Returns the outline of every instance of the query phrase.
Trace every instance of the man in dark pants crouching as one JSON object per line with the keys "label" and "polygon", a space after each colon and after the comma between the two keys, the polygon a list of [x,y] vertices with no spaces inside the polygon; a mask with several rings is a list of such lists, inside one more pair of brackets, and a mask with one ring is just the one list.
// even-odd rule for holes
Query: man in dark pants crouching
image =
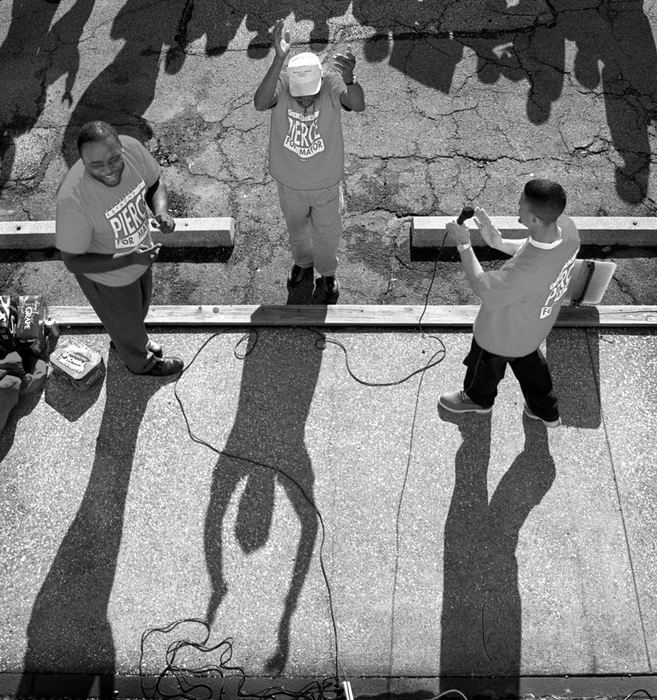
{"label": "man in dark pants crouching", "polygon": [[474,325],[471,349],[464,362],[467,368],[463,390],[441,394],[438,404],[447,410],[458,413],[470,412],[490,413],[496,396],[498,384],[508,363],[520,384],[525,400],[524,413],[531,419],[540,420],[548,427],[560,426],[558,406],[548,366],[540,347],[556,321],[563,296],[567,289],[580,243],[579,234],[572,220],[563,214],[566,204],[566,195],[559,183],[537,178],[526,183],[519,204],[519,222],[528,228],[530,236],[522,240],[503,239],[483,209],[475,209],[475,218],[482,237],[488,245],[513,256],[498,270],[484,272],[470,244],[469,230],[455,222],[447,224],[448,234],[456,243],[469,285],[482,300]]}
{"label": "man in dark pants crouching", "polygon": [[183,361],[176,357],[163,357],[162,348],[148,337],[144,321],[150,305],[152,285],[152,266],[161,245],[153,243],[150,233],[150,208],[162,233],[171,233],[176,225],[168,210],[167,188],[160,178],[159,164],[142,144],[128,136],[119,136],[112,126],[100,120],[84,124],[78,135],[79,160],[69,170],[58,190],[56,212],[56,245],[68,270],[74,274],[85,296],[102,322],[122,360],[132,373],[162,376],[178,373],[183,369]]}

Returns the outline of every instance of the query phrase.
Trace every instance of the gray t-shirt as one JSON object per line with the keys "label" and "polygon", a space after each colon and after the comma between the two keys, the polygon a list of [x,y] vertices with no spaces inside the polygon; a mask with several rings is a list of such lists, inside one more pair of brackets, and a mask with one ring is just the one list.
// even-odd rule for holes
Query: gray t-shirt
{"label": "gray t-shirt", "polygon": [[481,347],[492,353],[507,357],[522,357],[536,350],[548,335],[558,315],[563,296],[567,289],[580,243],[579,234],[571,218],[562,215],[557,221],[563,235],[559,242],[548,247],[529,238],[518,252],[498,270],[485,272],[479,279],[476,291],[483,301],[474,323],[474,338]]}
{"label": "gray t-shirt", "polygon": [[[120,134],[119,139],[124,151],[123,156],[125,167],[119,184],[111,188],[91,177],[80,159],[75,163],[65,177],[57,193],[55,246],[60,250],[71,254],[98,253],[108,255],[129,253],[144,242],[150,242],[149,212],[145,199],[146,190],[156,183],[160,175],[159,164],[143,145],[132,137]],[[137,263],[114,270],[98,273],[84,273],[87,278],[107,286],[124,286],[132,283],[146,271],[148,265]]]}
{"label": "gray t-shirt", "polygon": [[318,98],[312,106],[304,110],[289,93],[289,82],[286,74],[282,74],[279,78],[275,95],[277,102],[271,109],[271,120],[269,144],[269,172],[274,179],[284,185],[299,190],[316,190],[330,187],[340,182],[344,175],[344,146],[341,123],[341,94],[347,89],[338,74],[324,74]]}

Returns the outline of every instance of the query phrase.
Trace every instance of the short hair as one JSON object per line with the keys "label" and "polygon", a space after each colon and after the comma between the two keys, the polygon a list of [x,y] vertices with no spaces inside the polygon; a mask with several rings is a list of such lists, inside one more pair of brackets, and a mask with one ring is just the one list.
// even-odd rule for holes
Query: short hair
{"label": "short hair", "polygon": [[527,202],[532,213],[540,219],[546,224],[554,223],[565,209],[567,200],[565,191],[561,185],[553,181],[546,179],[535,179],[527,182],[524,188],[524,195]]}
{"label": "short hair", "polygon": [[82,146],[86,143],[91,142],[100,142],[110,137],[114,137],[118,140],[118,134],[115,128],[107,122],[96,120],[84,124],[81,128],[78,134],[77,141],[78,151],[81,153]]}

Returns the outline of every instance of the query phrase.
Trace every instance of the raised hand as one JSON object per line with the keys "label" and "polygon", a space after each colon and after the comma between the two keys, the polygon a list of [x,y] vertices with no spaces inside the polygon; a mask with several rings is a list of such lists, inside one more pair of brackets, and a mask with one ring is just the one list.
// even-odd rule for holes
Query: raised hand
{"label": "raised hand", "polygon": [[488,246],[498,249],[499,246],[502,242],[502,237],[499,231],[492,223],[487,213],[483,208],[477,207],[475,209],[474,220],[477,225],[480,234]]}
{"label": "raised hand", "polygon": [[285,58],[289,53],[291,44],[290,41],[290,32],[284,30],[284,20],[280,19],[275,22],[273,33],[273,42],[276,54],[279,58]]}
{"label": "raised hand", "polygon": [[341,75],[344,82],[349,83],[353,82],[356,59],[351,50],[351,46],[347,46],[346,52],[344,54],[340,53],[334,55],[333,59],[335,68]]}

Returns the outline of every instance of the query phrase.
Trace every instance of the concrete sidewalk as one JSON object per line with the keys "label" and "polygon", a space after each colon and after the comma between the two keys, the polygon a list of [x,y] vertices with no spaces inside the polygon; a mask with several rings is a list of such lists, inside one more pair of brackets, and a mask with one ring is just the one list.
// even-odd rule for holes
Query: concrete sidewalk
{"label": "concrete sidewalk", "polygon": [[[549,431],[522,416],[522,398],[512,374],[503,382],[493,415],[457,417],[436,410],[437,394],[460,385],[470,333],[436,332],[447,348],[442,363],[398,386],[368,387],[349,377],[342,349],[331,343],[320,351],[316,332],[306,329],[261,329],[247,333],[232,329],[210,340],[176,386],[194,433],[232,458],[191,442],[171,382],[128,374],[103,335],[84,334],[79,337],[103,352],[109,369],[102,387],[83,395],[53,376],[40,400],[19,404],[0,440],[0,630],[0,692],[32,691],[33,674],[72,674],[68,694],[89,692],[94,674],[105,698],[139,671],[141,633],[185,617],[210,620],[213,641],[234,638],[233,662],[254,677],[279,674],[286,678],[334,675],[334,638],[319,554],[323,532],[311,503],[321,512],[325,528],[323,559],[330,585],[339,644],[339,675],[358,680],[356,694],[412,692],[416,698],[455,686],[472,695],[526,692],[535,677],[591,676],[578,686],[593,688],[599,676],[653,676],[657,657],[656,540],[657,338],[649,332],[554,330],[546,348],[560,398],[564,427]],[[344,343],[352,372],[368,382],[391,382],[425,365],[441,345],[418,331],[328,331],[327,338]],[[153,335],[187,363],[211,333],[167,332]],[[162,672],[170,636],[161,635],[146,646],[143,661],[147,674]],[[202,640],[202,627],[191,623],[176,630],[178,637]],[[563,694],[570,681],[562,680],[545,694]],[[208,661],[190,653],[188,663]]]}

